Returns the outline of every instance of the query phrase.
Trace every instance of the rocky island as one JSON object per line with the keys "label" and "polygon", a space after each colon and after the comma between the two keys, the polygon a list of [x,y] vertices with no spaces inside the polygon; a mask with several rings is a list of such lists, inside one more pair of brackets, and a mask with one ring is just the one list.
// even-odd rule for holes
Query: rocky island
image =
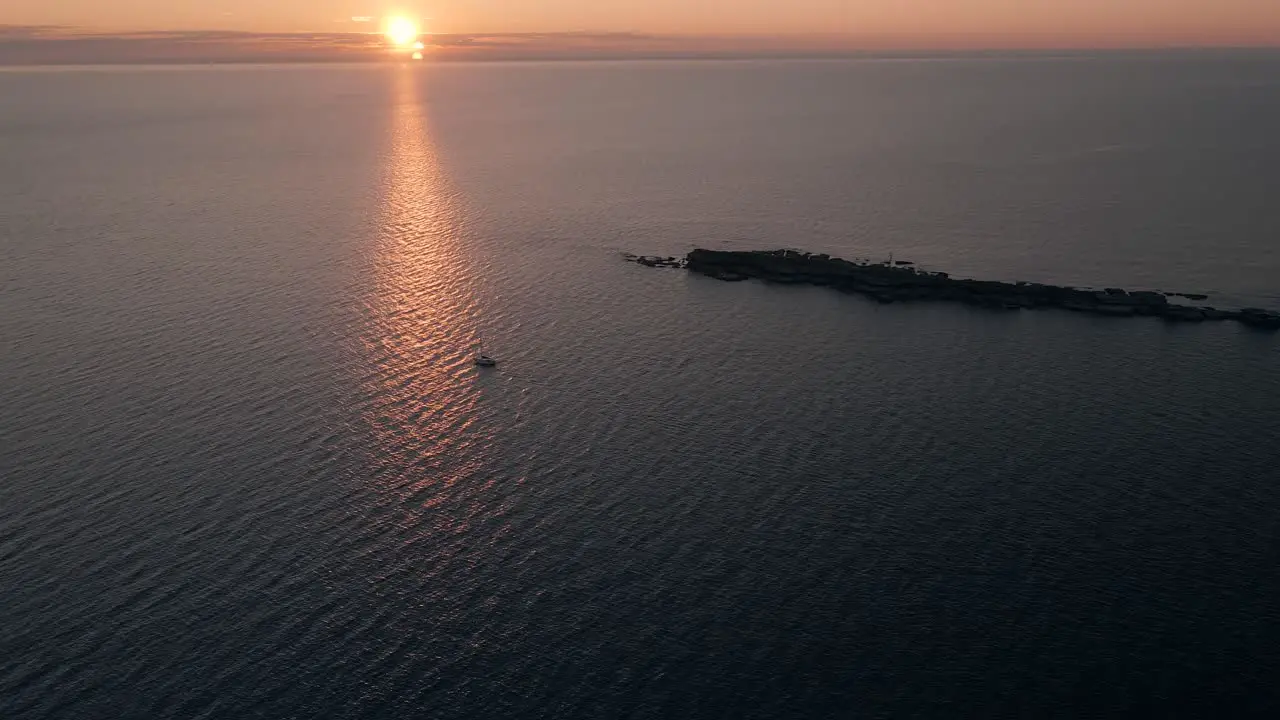
{"label": "rocky island", "polygon": [[1170,296],[1207,300],[1206,294],[1133,291],[1113,287],[1099,290],[1023,282],[1006,282],[951,278],[947,273],[921,270],[908,261],[871,263],[850,261],[826,255],[787,250],[753,251],[727,251],[696,249],[683,258],[626,255],[627,259],[650,267],[678,267],[724,281],[762,280],[773,283],[827,286],[842,292],[862,294],[882,303],[918,301],[948,301],[1004,310],[1058,308],[1084,313],[1113,316],[1152,316],[1175,322],[1197,322],[1211,320],[1234,320],[1259,329],[1280,329],[1280,313],[1257,308],[1230,310],[1170,303]]}

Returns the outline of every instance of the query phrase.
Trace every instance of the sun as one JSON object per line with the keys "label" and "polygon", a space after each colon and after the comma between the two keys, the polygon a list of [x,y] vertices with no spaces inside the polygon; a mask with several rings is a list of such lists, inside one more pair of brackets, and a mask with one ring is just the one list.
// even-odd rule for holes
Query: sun
{"label": "sun", "polygon": [[416,23],[409,18],[401,16],[390,17],[386,22],[384,33],[388,40],[397,46],[408,47],[414,44],[419,34],[419,29]]}

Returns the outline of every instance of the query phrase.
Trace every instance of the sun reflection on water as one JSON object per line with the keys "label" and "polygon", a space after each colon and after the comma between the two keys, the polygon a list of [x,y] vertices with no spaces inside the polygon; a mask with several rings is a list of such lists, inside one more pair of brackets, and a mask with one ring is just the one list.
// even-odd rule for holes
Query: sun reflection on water
{"label": "sun reflection on water", "polygon": [[[370,316],[364,343],[371,370],[365,389],[368,399],[365,415],[375,435],[379,484],[394,494],[409,514],[424,513],[449,498],[449,489],[458,479],[480,471],[490,439],[477,407],[478,395],[471,353],[476,331],[478,303],[473,285],[475,277],[461,243],[457,196],[441,169],[425,115],[424,75],[411,65],[396,69],[380,228],[373,260],[374,290],[369,304]],[[458,522],[471,513],[449,513]]]}

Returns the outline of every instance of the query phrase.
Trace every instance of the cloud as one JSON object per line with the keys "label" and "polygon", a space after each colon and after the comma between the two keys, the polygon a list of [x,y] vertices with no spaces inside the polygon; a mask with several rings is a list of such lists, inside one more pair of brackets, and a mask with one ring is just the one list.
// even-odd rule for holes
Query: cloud
{"label": "cloud", "polygon": [[[368,62],[407,58],[407,51],[390,48],[380,32],[251,32],[218,30],[198,31],[150,31],[110,33],[53,25],[0,25],[0,65],[130,64],[268,62]],[[844,57],[874,53],[881,56],[946,54],[943,50],[913,53],[893,51],[897,48],[929,46],[905,37],[831,35],[827,36],[671,36],[618,32],[546,32],[526,33],[429,34],[422,37],[424,55],[433,60],[548,60],[649,58]],[[955,49],[996,46],[974,41],[956,43]]]}
{"label": "cloud", "polygon": [[[253,32],[222,30],[182,31],[145,31],[106,33],[59,26],[0,26],[0,65],[148,63],[377,61],[401,56],[387,45],[381,32]],[[671,49],[671,40],[629,33],[498,33],[461,35],[441,34],[423,36],[424,50],[436,59],[480,59],[565,58],[663,53]]]}
{"label": "cloud", "polygon": [[0,24],[0,41],[30,39],[53,36],[71,29],[69,27],[57,25],[10,25]]}
{"label": "cloud", "polygon": [[65,27],[41,26],[2,26],[0,30],[0,65],[219,62],[249,62],[370,60],[385,56],[385,45],[380,34],[348,32],[280,32],[270,33],[214,30],[206,31],[146,31],[115,33],[104,33]]}

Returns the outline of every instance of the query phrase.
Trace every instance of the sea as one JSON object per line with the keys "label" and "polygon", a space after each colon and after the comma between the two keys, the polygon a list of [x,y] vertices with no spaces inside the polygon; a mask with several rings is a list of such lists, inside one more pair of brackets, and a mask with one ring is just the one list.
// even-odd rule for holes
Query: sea
{"label": "sea", "polygon": [[[678,256],[692,249],[799,249],[853,258],[906,260],[960,277],[1205,294],[1214,307],[1280,307],[1280,52],[1236,51],[864,59],[37,68],[0,71],[0,718],[7,720],[308,719],[1277,717],[1280,697],[1280,335],[1224,321],[1196,324],[924,303],[883,305],[819,288],[730,282],[624,262],[623,253]],[[472,364],[480,343],[497,368]]]}

